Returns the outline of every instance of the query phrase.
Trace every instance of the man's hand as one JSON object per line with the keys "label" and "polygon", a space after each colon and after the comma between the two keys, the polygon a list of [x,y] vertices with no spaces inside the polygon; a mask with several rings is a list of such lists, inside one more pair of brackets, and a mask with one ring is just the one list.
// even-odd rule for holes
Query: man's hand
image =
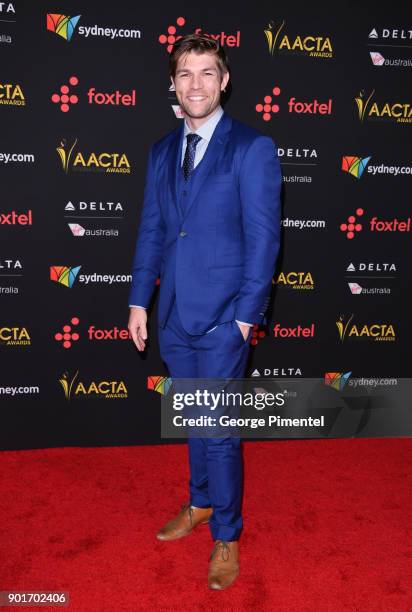
{"label": "man's hand", "polygon": [[246,343],[251,327],[250,326],[242,324],[236,321],[237,325],[238,325],[243,336]]}
{"label": "man's hand", "polygon": [[147,311],[143,308],[135,307],[131,307],[130,312],[128,325],[128,329],[132,337],[134,343],[139,351],[143,351],[145,348],[147,337]]}

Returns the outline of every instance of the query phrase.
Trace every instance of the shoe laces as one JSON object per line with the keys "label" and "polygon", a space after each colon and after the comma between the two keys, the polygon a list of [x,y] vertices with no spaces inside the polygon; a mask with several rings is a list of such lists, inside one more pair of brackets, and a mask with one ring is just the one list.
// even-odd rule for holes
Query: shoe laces
{"label": "shoe laces", "polygon": [[217,540],[213,549],[209,561],[210,559],[211,561],[214,556],[219,550],[220,549],[222,561],[229,561],[230,549],[229,545],[227,541]]}

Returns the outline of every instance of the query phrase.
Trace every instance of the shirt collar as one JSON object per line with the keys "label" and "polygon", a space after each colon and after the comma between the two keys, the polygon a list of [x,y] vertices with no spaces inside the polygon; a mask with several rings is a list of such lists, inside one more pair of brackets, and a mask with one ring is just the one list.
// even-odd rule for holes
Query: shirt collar
{"label": "shirt collar", "polygon": [[189,128],[185,119],[184,124],[184,139],[188,133],[195,133],[199,135],[203,139],[210,141],[217,124],[223,114],[223,108],[219,105],[213,115],[194,132]]}

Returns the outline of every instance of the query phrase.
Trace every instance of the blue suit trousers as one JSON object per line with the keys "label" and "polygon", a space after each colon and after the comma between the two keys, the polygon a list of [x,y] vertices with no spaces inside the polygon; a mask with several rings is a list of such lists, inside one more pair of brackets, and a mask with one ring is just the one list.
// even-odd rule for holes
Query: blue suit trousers
{"label": "blue suit trousers", "polygon": [[[241,510],[243,473],[242,469],[241,440],[236,437],[208,438],[188,438],[190,479],[189,485],[191,505],[198,507],[213,507],[213,513],[209,521],[212,538],[229,541],[238,540],[243,525]],[[183,327],[179,315],[176,299],[174,299],[165,327],[158,327],[160,354],[167,367],[172,378],[244,378],[250,344],[251,330],[246,342],[236,321],[232,320],[220,324],[205,333],[198,335],[188,334]]]}

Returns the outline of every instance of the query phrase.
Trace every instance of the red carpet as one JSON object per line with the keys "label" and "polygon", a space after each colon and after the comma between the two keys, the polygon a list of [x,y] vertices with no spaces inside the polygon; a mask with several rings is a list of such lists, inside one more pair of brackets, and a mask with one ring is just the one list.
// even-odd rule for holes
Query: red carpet
{"label": "red carpet", "polygon": [[[149,447],[71,448],[0,453],[1,469],[1,543],[0,590],[69,590],[72,612],[132,612],[140,610],[261,610],[285,612],[361,612],[398,612],[412,610],[411,585],[411,461],[412,441],[408,439],[291,441],[244,444],[245,474],[244,529],[241,541],[241,574],[237,582],[225,592],[207,590],[207,564],[212,545],[207,525],[181,541],[158,543],[153,534],[186,501],[187,451],[186,445]],[[50,607],[21,607],[4,610],[46,610]]]}

